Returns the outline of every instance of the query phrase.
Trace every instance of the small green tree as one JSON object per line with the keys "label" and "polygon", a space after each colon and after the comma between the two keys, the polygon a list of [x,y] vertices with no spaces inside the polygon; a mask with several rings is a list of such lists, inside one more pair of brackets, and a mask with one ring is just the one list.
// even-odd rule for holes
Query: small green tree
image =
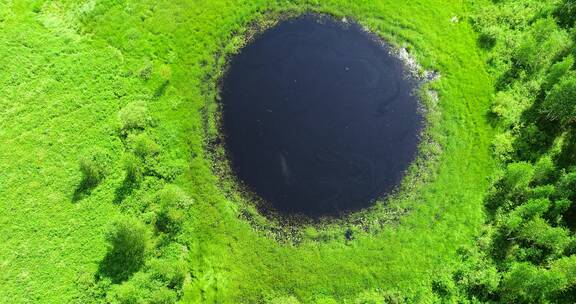
{"label": "small green tree", "polygon": [[149,115],[147,106],[145,102],[139,101],[127,104],[118,114],[121,130],[125,136],[129,131],[136,129],[143,129],[147,127],[151,122],[151,118]]}
{"label": "small green tree", "polygon": [[571,200],[576,198],[576,169],[563,174],[560,179],[557,185],[556,194],[559,197],[563,198],[572,199]]}
{"label": "small green tree", "polygon": [[501,162],[506,162],[512,159],[512,155],[514,151],[513,144],[513,136],[509,131],[504,133],[498,134],[494,137],[492,144],[492,149],[494,154]]}
{"label": "small green tree", "polygon": [[516,63],[523,67],[528,73],[534,73],[548,67],[553,60],[568,49],[571,44],[570,38],[565,31],[560,30],[552,18],[541,18],[532,23],[529,30],[525,31],[518,45],[513,52],[513,57]]}
{"label": "small green tree", "polygon": [[129,185],[138,185],[142,180],[144,176],[144,170],[142,162],[139,158],[131,154],[129,154],[125,159],[125,171],[126,169],[125,183]]}
{"label": "small green tree", "polygon": [[384,297],[381,293],[381,292],[371,290],[367,290],[367,291],[362,292],[356,296],[356,298],[354,302],[356,304],[375,304],[386,303]]}
{"label": "small green tree", "polygon": [[156,223],[156,227],[159,231],[167,233],[174,233],[179,230],[184,220],[189,208],[193,203],[193,201],[185,192],[175,185],[167,185],[164,189],[159,192],[159,201],[160,209],[157,216]]}
{"label": "small green tree", "polygon": [[110,158],[108,154],[104,150],[98,149],[94,149],[88,153],[80,159],[80,170],[82,174],[82,181],[79,190],[83,191],[88,190],[94,187],[100,183],[105,177],[107,173],[110,162]]}
{"label": "small green tree", "polygon": [[557,174],[556,171],[556,167],[552,160],[552,158],[548,156],[544,156],[537,161],[534,167],[535,171],[534,177],[534,181],[539,184],[544,184],[552,182],[556,178]]}
{"label": "small green tree", "polygon": [[546,115],[547,118],[552,121],[557,121],[564,125],[570,124],[576,121],[576,76],[572,75],[565,76],[551,90],[542,104],[541,112]]}
{"label": "small green tree", "polygon": [[109,291],[108,298],[108,303],[127,304],[137,304],[146,303],[141,289],[136,286],[130,282],[126,282],[114,287],[110,293]]}
{"label": "small green tree", "polygon": [[128,136],[128,141],[131,148],[137,156],[143,159],[149,156],[154,156],[161,152],[161,147],[145,133],[141,133],[139,134],[132,134]]}
{"label": "small green tree", "polygon": [[537,217],[525,223],[519,230],[518,235],[521,240],[533,245],[550,250],[550,254],[557,255],[557,256],[561,255],[565,249],[569,244],[571,240],[568,230],[562,227],[552,227],[544,219]]}
{"label": "small green tree", "polygon": [[542,86],[545,91],[548,91],[554,87],[563,77],[569,73],[572,68],[574,64],[574,56],[570,55],[566,57],[561,61],[556,63],[549,68],[547,75]]}
{"label": "small green tree", "polygon": [[172,289],[178,290],[181,289],[188,273],[187,265],[185,261],[178,258],[172,257],[165,259],[157,259],[153,260],[149,263],[151,276],[155,280]]}
{"label": "small green tree", "polygon": [[566,283],[566,278],[557,272],[539,268],[529,263],[514,263],[509,271],[504,274],[500,292],[505,303],[550,303],[550,299],[553,295],[564,287]]}
{"label": "small green tree", "polygon": [[115,223],[113,227],[106,237],[109,247],[107,254],[102,262],[100,266],[100,271],[103,275],[111,278],[113,282],[117,283],[127,280],[134,272],[138,271],[143,264],[149,245],[150,240],[148,230],[143,224],[136,220],[131,218],[125,218]]}
{"label": "small green tree", "polygon": [[565,27],[570,28],[574,26],[576,22],[576,0],[563,0],[560,4],[556,9],[554,14],[558,20],[559,24]]}

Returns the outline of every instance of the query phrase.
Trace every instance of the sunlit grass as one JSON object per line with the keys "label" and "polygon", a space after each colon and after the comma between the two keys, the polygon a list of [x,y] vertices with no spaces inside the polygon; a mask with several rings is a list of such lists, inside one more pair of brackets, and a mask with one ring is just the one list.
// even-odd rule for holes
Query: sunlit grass
{"label": "sunlit grass", "polygon": [[[493,167],[488,148],[492,134],[485,117],[493,87],[477,48],[475,33],[465,21],[470,8],[460,1],[423,0],[411,1],[209,1],[19,1],[0,3],[0,241],[0,302],[85,302],[100,296],[86,291],[106,254],[105,233],[120,215],[129,214],[147,223],[147,215],[137,212],[152,193],[161,189],[165,183],[177,183],[193,200],[191,220],[184,223],[178,242],[184,246],[191,275],[185,282],[183,299],[190,302],[249,303],[293,296],[304,304],[323,300],[352,301],[369,293],[401,292],[416,301],[433,298],[431,282],[448,276],[455,261],[455,250],[459,245],[471,243],[483,220],[482,197]],[[295,233],[299,243],[279,242],[274,238],[276,224],[260,217],[247,222],[250,207],[237,196],[221,189],[227,182],[214,175],[212,156],[206,149],[217,130],[209,114],[217,112],[217,83],[229,55],[243,44],[244,31],[252,22],[285,12],[301,12],[309,10],[354,18],[395,45],[407,48],[425,69],[439,71],[441,78],[430,86],[439,93],[439,101],[428,133],[441,150],[433,164],[411,173],[411,184],[385,208],[378,208],[354,222],[342,221],[332,225],[303,228]],[[145,132],[162,150],[146,165],[164,178],[146,177],[141,186],[119,203],[117,190],[124,184],[124,158],[131,146],[122,134],[118,112],[127,105],[144,101],[152,119]],[[110,156],[110,169],[103,180],[79,201],[72,198],[83,179],[78,162],[95,148],[104,149]],[[383,226],[378,221],[394,210],[401,214]],[[345,232],[353,230],[353,240],[346,241]]]}

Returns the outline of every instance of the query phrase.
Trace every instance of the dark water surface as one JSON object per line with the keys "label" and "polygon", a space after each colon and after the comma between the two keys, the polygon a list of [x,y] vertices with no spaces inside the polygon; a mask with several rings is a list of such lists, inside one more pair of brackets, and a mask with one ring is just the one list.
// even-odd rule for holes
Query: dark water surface
{"label": "dark water surface", "polygon": [[356,25],[346,25],[325,17],[306,16],[283,22],[259,36],[234,57],[222,86],[223,124],[227,147],[235,174],[253,191],[281,213],[297,213],[311,216],[332,215],[365,207],[397,186],[410,163],[415,158],[422,121],[416,97],[412,96],[415,84],[405,77],[402,63],[388,52],[382,45]]}

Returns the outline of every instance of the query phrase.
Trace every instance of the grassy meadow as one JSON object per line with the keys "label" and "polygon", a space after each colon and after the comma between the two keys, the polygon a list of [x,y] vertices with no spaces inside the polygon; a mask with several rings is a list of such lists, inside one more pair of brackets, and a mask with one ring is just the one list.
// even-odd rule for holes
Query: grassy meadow
{"label": "grassy meadow", "polygon": [[[376,303],[384,299],[427,304],[441,300],[437,282],[448,281],[458,260],[457,248],[473,244],[484,223],[483,198],[496,165],[489,150],[494,132],[486,117],[495,86],[485,64],[486,52],[478,47],[477,35],[467,20],[482,2],[435,0],[383,1],[181,0],[171,1],[97,0],[75,1],[61,0],[0,0],[0,303],[356,303]],[[317,223],[286,223],[259,215],[252,203],[239,193],[219,161],[222,155],[217,146],[218,81],[225,71],[227,59],[241,48],[252,31],[270,26],[277,17],[315,11],[354,19],[395,46],[405,48],[425,69],[439,72],[440,78],[424,87],[438,92],[438,100],[426,99],[428,127],[420,156],[398,194],[370,209],[339,219],[325,219]],[[120,237],[141,245],[132,258],[115,255],[114,244]],[[135,226],[127,234],[121,223]],[[117,271],[118,263],[127,267]]]}

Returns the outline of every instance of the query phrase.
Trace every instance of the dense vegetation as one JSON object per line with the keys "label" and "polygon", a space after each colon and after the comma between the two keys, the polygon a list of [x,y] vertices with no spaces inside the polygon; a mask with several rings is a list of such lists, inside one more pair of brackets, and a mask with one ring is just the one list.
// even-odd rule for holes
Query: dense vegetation
{"label": "dense vegetation", "polygon": [[[458,302],[567,303],[576,302],[576,225],[576,141],[575,2],[571,0],[502,0],[497,2],[428,0],[404,1],[223,1],[136,1],[0,0],[0,283],[0,302],[95,303],[382,303]],[[228,58],[244,45],[253,31],[270,26],[279,17],[310,11],[352,17],[396,46],[406,48],[425,70],[439,71],[440,79],[423,86],[421,94],[426,104],[428,125],[420,155],[397,194],[369,209],[338,219],[324,219],[318,223],[288,223],[262,216],[235,186],[222,167],[216,127],[218,84]]]}
{"label": "dense vegetation", "polygon": [[[473,18],[474,25],[481,34],[479,40],[483,47],[490,49],[489,60],[491,71],[496,77],[497,92],[492,104],[491,117],[501,133],[496,136],[493,145],[494,152],[504,165],[484,199],[488,221],[483,234],[475,247],[460,249],[463,263],[454,274],[454,284],[460,290],[451,293],[444,287],[444,297],[448,299],[459,293],[469,300],[484,302],[513,303],[576,303],[576,297],[576,167],[576,76],[574,58],[576,54],[574,25],[576,2],[569,0],[559,1],[522,1],[506,0],[485,9]],[[451,284],[438,284],[445,287]]]}

